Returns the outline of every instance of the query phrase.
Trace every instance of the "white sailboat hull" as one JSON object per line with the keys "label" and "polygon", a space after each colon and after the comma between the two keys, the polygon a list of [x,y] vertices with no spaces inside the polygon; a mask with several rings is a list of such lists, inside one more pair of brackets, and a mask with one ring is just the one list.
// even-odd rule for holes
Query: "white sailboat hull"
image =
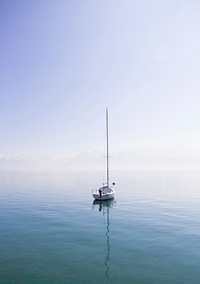
{"label": "white sailboat hull", "polygon": [[94,199],[97,200],[102,200],[100,201],[106,200],[113,199],[115,195],[115,190],[114,188],[106,187],[101,187],[103,188],[99,188],[99,190],[94,191],[92,194]]}

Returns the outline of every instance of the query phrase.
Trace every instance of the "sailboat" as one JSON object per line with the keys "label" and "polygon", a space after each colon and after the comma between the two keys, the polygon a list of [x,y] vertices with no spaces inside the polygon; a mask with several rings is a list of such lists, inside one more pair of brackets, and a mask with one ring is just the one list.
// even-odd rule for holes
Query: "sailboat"
{"label": "sailboat", "polygon": [[[103,186],[96,190],[92,192],[93,198],[96,200],[106,200],[113,199],[115,195],[115,190],[114,188],[110,186],[109,173],[109,149],[108,144],[109,140],[108,131],[108,109],[106,109],[106,177],[107,175],[106,181],[103,185]],[[115,184],[116,183],[111,184],[114,186]]]}

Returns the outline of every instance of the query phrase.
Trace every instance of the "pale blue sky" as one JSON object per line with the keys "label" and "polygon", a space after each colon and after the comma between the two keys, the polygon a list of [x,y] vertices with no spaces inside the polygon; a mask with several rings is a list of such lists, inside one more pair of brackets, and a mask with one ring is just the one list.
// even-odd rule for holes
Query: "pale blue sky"
{"label": "pale blue sky", "polygon": [[199,111],[200,99],[199,93],[200,89],[200,2],[196,0],[188,1],[158,1],[121,0],[109,1],[66,1],[62,0],[6,1],[0,0],[0,7],[0,125],[1,133],[0,152],[1,158],[0,169],[4,168],[4,163],[17,164],[16,160],[36,160],[39,166],[41,161],[52,159],[54,164],[68,161],[78,167],[78,161],[87,163],[94,156],[100,157],[100,152],[104,150],[104,126],[105,108],[110,107],[110,147],[115,158],[113,162],[131,168],[137,158],[143,164],[163,158],[171,160],[178,158],[195,160],[196,166],[200,157],[200,115]]}

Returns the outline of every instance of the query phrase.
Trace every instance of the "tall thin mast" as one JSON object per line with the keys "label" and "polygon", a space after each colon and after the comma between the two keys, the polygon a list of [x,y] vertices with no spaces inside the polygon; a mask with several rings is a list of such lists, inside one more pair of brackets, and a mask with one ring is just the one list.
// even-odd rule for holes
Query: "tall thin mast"
{"label": "tall thin mast", "polygon": [[107,186],[109,186],[109,155],[108,140],[109,142],[108,137],[109,139],[108,134],[108,109],[106,109],[106,143],[107,141],[106,146],[106,150],[107,166]]}

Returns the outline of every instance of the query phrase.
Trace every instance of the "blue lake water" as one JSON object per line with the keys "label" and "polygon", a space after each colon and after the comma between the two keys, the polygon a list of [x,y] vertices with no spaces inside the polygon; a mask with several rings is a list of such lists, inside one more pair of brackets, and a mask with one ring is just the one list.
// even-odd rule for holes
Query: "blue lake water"
{"label": "blue lake water", "polygon": [[0,173],[0,284],[35,283],[39,284],[74,283],[194,283],[200,283],[200,171],[194,171],[146,171],[140,172],[135,171],[131,172],[114,172],[117,191],[115,201],[94,204],[91,194],[92,189],[101,185],[101,174],[93,172],[41,173]]}

